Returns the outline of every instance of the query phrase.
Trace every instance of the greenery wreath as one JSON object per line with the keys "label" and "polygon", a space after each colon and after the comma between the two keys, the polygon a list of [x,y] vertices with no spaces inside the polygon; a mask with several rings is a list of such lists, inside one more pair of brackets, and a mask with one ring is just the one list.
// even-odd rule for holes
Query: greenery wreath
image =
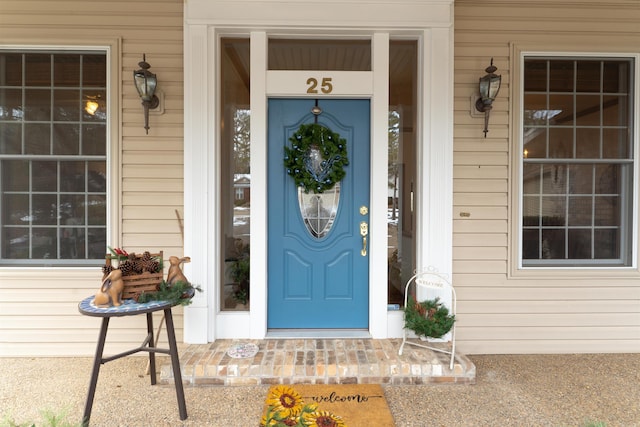
{"label": "greenery wreath", "polygon": [[[346,173],[344,169],[349,163],[346,146],[346,140],[330,129],[317,123],[311,124],[302,124],[289,140],[293,146],[289,147],[285,146],[285,154],[284,163],[288,174],[294,178],[296,186],[303,188],[305,192],[322,193],[332,188],[343,179]],[[317,158],[318,154],[322,158]]]}
{"label": "greenery wreath", "polygon": [[405,328],[413,330],[419,336],[436,338],[440,338],[451,330],[455,321],[455,315],[449,315],[449,310],[440,302],[438,298],[423,301],[419,303],[410,295],[407,305],[404,309]]}

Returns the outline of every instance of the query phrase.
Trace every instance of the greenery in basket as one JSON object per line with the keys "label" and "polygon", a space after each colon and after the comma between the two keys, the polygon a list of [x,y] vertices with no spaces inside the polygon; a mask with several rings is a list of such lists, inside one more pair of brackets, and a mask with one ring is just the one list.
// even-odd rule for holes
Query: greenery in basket
{"label": "greenery in basket", "polygon": [[191,304],[195,291],[202,292],[201,286],[194,286],[189,283],[179,281],[171,285],[169,285],[164,279],[160,284],[157,291],[153,292],[143,292],[138,296],[137,303],[143,303],[151,301],[171,301],[179,305],[187,305]]}
{"label": "greenery in basket", "polygon": [[455,316],[449,314],[448,308],[443,305],[438,298],[417,302],[413,297],[409,296],[407,305],[404,309],[405,328],[413,331],[419,336],[435,338],[440,338],[451,330],[455,321]]}

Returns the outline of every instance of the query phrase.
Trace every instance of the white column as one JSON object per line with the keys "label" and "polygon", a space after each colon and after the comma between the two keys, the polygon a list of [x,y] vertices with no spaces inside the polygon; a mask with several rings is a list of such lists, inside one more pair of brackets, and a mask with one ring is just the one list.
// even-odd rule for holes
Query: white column
{"label": "white column", "polygon": [[215,99],[215,94],[209,94],[208,63],[208,33],[206,25],[186,25],[185,29],[184,54],[184,231],[184,254],[191,257],[191,263],[184,265],[185,276],[195,285],[199,285],[204,292],[197,292],[191,305],[184,309],[184,341],[188,343],[207,343],[210,338],[209,333],[209,314],[215,292],[215,284],[208,281],[208,265],[213,263],[209,261],[217,259],[207,243],[211,237],[208,222],[211,214],[217,212],[216,203],[209,195],[208,189],[212,187],[211,178],[215,173],[208,168],[211,163],[210,141],[208,137],[208,117],[215,117],[214,112],[209,109],[209,99]]}

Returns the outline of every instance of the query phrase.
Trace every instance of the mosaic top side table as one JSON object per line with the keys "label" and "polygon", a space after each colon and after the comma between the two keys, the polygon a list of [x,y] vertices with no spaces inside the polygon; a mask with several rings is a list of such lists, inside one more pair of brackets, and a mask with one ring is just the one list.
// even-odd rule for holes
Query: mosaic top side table
{"label": "mosaic top side table", "polygon": [[[167,301],[152,301],[145,303],[138,303],[132,300],[124,300],[121,306],[105,308],[96,307],[92,302],[95,296],[86,298],[79,303],[78,309],[82,315],[102,318],[101,326],[92,370],[90,384],[85,405],[82,423],[83,426],[88,426],[95,394],[100,365],[138,352],[148,352],[151,385],[156,385],[155,353],[169,354],[171,359],[180,418],[185,421],[187,414],[184,393],[172,314],[172,307],[178,303]],[[103,357],[103,353],[108,326],[111,318],[139,315],[146,314],[147,324],[147,336],[139,347],[108,357]],[[169,349],[155,347],[152,313],[164,310]]]}

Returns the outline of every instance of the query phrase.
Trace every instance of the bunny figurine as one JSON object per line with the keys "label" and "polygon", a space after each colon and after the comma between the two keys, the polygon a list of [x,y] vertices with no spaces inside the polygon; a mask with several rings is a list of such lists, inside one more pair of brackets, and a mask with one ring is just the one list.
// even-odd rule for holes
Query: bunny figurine
{"label": "bunny figurine", "polygon": [[175,256],[171,256],[169,259],[170,265],[167,275],[166,282],[170,285],[174,284],[178,282],[189,283],[188,279],[184,275],[181,268],[181,264],[186,262],[190,262],[190,257],[185,257],[179,258]]}
{"label": "bunny figurine", "polygon": [[124,288],[124,283],[121,270],[115,269],[108,274],[103,280],[100,292],[96,294],[93,301],[94,305],[104,308],[111,306],[121,306],[121,299]]}

